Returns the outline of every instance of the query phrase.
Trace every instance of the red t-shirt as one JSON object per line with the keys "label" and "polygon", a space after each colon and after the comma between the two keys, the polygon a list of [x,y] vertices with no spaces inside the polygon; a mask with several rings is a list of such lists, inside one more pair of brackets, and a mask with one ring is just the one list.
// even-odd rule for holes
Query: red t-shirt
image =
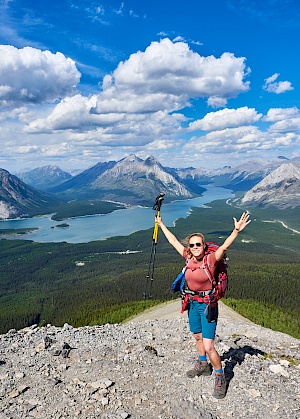
{"label": "red t-shirt", "polygon": [[[186,272],[185,271],[185,276],[189,289],[193,291],[204,291],[211,290],[212,286],[211,282],[206,273],[204,267],[203,260],[199,261],[193,258],[188,259]],[[215,256],[215,253],[210,253],[207,258],[207,262],[209,269],[213,277],[218,263]],[[187,260],[187,249],[184,249],[183,256]]]}

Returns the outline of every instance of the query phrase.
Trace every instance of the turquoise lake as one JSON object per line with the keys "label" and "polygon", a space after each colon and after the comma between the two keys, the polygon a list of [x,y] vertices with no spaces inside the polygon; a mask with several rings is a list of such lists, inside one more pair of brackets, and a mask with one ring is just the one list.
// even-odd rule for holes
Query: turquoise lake
{"label": "turquoise lake", "polygon": [[[136,231],[145,230],[151,228],[154,224],[155,211],[151,208],[141,207],[134,207],[127,209],[118,210],[109,214],[79,217],[70,219],[60,222],[52,221],[50,216],[44,216],[27,219],[0,221],[0,229],[38,228],[38,230],[25,235],[19,236],[1,237],[11,239],[25,239],[32,240],[36,242],[59,242],[78,243],[104,239],[115,236],[123,236],[128,235]],[[161,210],[161,214],[165,224],[171,227],[178,218],[186,218],[190,213],[192,207],[200,207],[218,199],[226,199],[233,196],[230,190],[219,187],[205,186],[207,188],[202,197],[186,200],[175,201],[171,203],[162,205]],[[70,226],[66,228],[57,228],[56,225],[66,223]]]}

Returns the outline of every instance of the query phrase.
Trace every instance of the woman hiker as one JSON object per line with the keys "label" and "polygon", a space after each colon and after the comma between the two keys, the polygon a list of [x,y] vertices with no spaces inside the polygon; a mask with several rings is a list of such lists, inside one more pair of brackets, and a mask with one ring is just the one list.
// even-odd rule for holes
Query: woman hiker
{"label": "woman hiker", "polygon": [[[187,372],[187,376],[191,378],[201,375],[211,375],[211,368],[207,361],[206,355],[208,355],[210,362],[214,369],[215,373],[215,383],[213,395],[218,399],[226,397],[226,381],[220,357],[214,346],[214,342],[217,322],[217,316],[213,322],[208,322],[207,315],[207,303],[191,300],[188,315],[190,330],[195,336],[198,354],[198,358],[193,369]],[[206,246],[204,236],[200,233],[194,233],[187,238],[187,248],[182,245],[163,223],[160,216],[156,216],[155,220],[160,227],[169,242],[179,253],[182,257],[186,259],[188,268],[185,273],[187,284],[189,289],[204,296],[209,294],[212,288],[211,282],[204,270],[203,259],[205,254]],[[213,276],[219,260],[221,260],[238,235],[251,221],[247,212],[244,212],[238,221],[234,217],[234,229],[224,242],[214,253],[210,253],[208,257],[208,264]]]}

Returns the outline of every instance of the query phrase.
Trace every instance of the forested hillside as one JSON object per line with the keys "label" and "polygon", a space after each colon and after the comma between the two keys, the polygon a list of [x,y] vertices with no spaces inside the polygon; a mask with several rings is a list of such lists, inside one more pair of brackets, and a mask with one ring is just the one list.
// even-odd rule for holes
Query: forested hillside
{"label": "forested hillside", "polygon": [[[57,243],[38,243],[22,240],[2,240],[0,252],[0,333],[5,332],[11,328],[19,329],[34,323],[61,325],[67,323],[78,326],[119,322],[149,305],[175,297],[169,289],[174,278],[182,268],[184,261],[166,241],[162,233],[159,234],[152,292],[153,298],[145,301],[143,297],[144,292],[148,295],[147,282],[146,278],[152,241],[152,229],[138,232],[126,237],[116,237],[108,240],[79,244]],[[251,209],[252,223],[240,235],[228,253],[230,284],[226,302],[245,315],[258,323],[299,337],[300,323],[300,257],[300,235],[285,228],[281,223],[272,221],[279,220],[299,231],[299,209],[286,212],[274,210]],[[178,220],[173,230],[178,238],[182,239],[192,232],[202,231],[208,240],[220,242],[230,233],[233,226],[232,216],[240,216],[241,210],[226,205],[224,201],[215,201],[211,208],[195,208],[187,219]],[[165,211],[162,207],[162,218]]]}

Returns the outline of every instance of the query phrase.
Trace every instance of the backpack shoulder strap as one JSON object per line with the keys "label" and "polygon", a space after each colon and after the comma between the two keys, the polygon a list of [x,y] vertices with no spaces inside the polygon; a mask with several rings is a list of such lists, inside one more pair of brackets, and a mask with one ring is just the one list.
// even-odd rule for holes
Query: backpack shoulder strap
{"label": "backpack shoulder strap", "polygon": [[208,262],[208,258],[209,254],[208,254],[204,256],[203,261],[204,269],[207,275],[213,286],[214,287],[216,286],[216,282],[214,277],[211,272],[209,268]]}
{"label": "backpack shoulder strap", "polygon": [[186,257],[186,261],[185,270],[189,268],[189,264],[191,259],[187,258]]}

